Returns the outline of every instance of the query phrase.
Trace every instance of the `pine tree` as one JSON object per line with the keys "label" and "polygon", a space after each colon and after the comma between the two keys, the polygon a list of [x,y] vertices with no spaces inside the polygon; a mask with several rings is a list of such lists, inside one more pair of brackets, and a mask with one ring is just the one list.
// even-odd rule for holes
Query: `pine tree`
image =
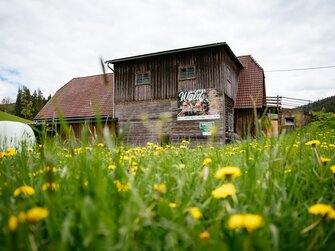
{"label": "pine tree", "polygon": [[18,88],[18,92],[15,104],[15,115],[17,116],[21,116],[22,106],[22,92],[21,88]]}

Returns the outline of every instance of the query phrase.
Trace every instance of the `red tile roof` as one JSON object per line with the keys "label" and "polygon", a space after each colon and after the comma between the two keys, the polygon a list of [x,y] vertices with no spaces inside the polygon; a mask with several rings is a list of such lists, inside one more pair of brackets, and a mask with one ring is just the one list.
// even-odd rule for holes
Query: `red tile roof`
{"label": "red tile roof", "polygon": [[105,74],[107,83],[106,85],[103,74],[99,75],[75,78],[70,81],[57,91],[55,94],[35,117],[35,120],[41,120],[46,119],[59,118],[59,110],[64,118],[70,118],[92,117],[97,115],[98,112],[100,116],[112,116],[112,91],[113,73]]}
{"label": "red tile roof", "polygon": [[238,85],[237,96],[235,106],[236,109],[252,108],[257,107],[255,108],[260,108],[265,107],[265,101],[266,95],[265,86],[264,71],[260,65],[254,60],[252,56],[249,55],[245,56],[239,56],[238,58],[244,67],[241,71],[239,76]]}

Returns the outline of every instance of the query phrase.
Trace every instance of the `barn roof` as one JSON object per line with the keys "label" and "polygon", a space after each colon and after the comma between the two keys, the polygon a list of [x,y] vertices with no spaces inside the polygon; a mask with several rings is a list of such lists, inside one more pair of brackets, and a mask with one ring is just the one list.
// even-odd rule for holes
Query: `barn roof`
{"label": "barn roof", "polygon": [[251,55],[247,55],[245,56],[239,56],[238,58],[244,67],[240,72],[238,83],[237,96],[235,106],[236,109],[253,108],[260,108],[265,107],[266,96],[265,85],[265,78],[263,69]]}
{"label": "barn roof", "polygon": [[151,57],[161,56],[163,55],[174,54],[189,51],[193,51],[207,48],[222,47],[240,68],[244,67],[242,65],[231,49],[226,42],[219,42],[217,43],[207,44],[203,45],[190,47],[182,48],[171,50],[164,51],[146,54],[128,57],[110,60],[109,60],[104,63],[113,63],[111,64],[127,61],[141,59]]}
{"label": "barn roof", "polygon": [[60,113],[65,118],[75,118],[94,117],[98,114],[101,116],[112,116],[112,90],[113,74],[109,72],[109,74],[75,78],[70,81],[57,91],[55,94],[35,117],[34,120],[46,120],[60,117]]}

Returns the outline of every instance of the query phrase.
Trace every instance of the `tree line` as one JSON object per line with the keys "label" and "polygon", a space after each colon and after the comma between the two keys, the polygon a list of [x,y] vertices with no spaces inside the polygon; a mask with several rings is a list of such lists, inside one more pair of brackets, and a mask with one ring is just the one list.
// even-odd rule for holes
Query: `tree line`
{"label": "tree line", "polygon": [[335,95],[314,102],[308,105],[303,106],[302,108],[307,111],[315,111],[331,112],[335,113]]}
{"label": "tree line", "polygon": [[7,112],[26,119],[32,120],[43,107],[51,98],[50,94],[46,99],[40,89],[35,90],[32,92],[25,86],[21,87],[23,88],[18,88],[18,91],[15,103],[12,103],[11,99],[7,97],[2,99],[1,103],[1,107],[3,111]]}

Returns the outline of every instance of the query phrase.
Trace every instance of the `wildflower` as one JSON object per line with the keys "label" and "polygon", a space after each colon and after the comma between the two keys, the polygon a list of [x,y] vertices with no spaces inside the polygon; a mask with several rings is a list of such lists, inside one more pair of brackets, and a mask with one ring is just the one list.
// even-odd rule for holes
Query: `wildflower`
{"label": "wildflower", "polygon": [[193,208],[189,208],[189,210],[188,210],[190,214],[194,219],[198,219],[202,218],[202,213],[199,208],[195,207],[191,207]]}
{"label": "wildflower", "polygon": [[331,164],[330,169],[334,175],[335,173],[335,165],[332,165]]}
{"label": "wildflower", "polygon": [[58,190],[59,186],[60,185],[54,182],[50,183],[45,183],[42,185],[42,189],[43,191],[50,190],[54,191]]}
{"label": "wildflower", "polygon": [[224,184],[217,188],[212,191],[212,196],[215,198],[223,198],[223,199],[229,196],[231,196],[235,194],[236,192],[235,186],[233,184],[229,183],[228,184]]}
{"label": "wildflower", "polygon": [[36,222],[41,220],[47,217],[48,216],[49,212],[46,208],[38,207],[34,207],[27,211],[26,215],[26,219],[30,222]]}
{"label": "wildflower", "polygon": [[189,145],[190,143],[190,141],[186,140],[182,140],[182,144]]}
{"label": "wildflower", "polygon": [[331,159],[327,157],[322,157],[321,155],[320,160],[323,164],[326,164],[331,161]]}
{"label": "wildflower", "polygon": [[263,219],[261,216],[253,214],[237,214],[230,216],[228,220],[228,227],[231,229],[245,229],[249,232],[253,231],[255,229],[259,228],[263,223]]}
{"label": "wildflower", "polygon": [[16,230],[18,226],[19,222],[17,217],[13,215],[11,215],[8,220],[8,224],[9,230],[13,232],[16,231]]}
{"label": "wildflower", "polygon": [[285,174],[290,173],[293,171],[291,170],[293,169],[289,168],[285,170],[284,171]]}
{"label": "wildflower", "polygon": [[20,223],[24,223],[26,220],[26,213],[24,212],[20,212],[17,217],[18,217],[18,219]]}
{"label": "wildflower", "polygon": [[176,203],[170,202],[169,205],[170,208],[176,208],[177,206],[177,204]]}
{"label": "wildflower", "polygon": [[154,186],[154,190],[162,194],[164,194],[166,191],[166,184],[162,183],[160,184],[155,184]]}
{"label": "wildflower", "polygon": [[241,173],[240,168],[233,166],[229,166],[221,168],[220,169],[216,171],[215,176],[218,179],[234,179],[239,176],[241,176]]}
{"label": "wildflower", "polygon": [[100,147],[104,147],[104,144],[102,143],[98,143],[97,146]]}
{"label": "wildflower", "polygon": [[310,214],[319,215],[323,217],[327,216],[332,219],[335,218],[334,213],[335,215],[335,210],[329,205],[321,203],[318,203],[314,205],[310,207],[309,207],[308,211]]}
{"label": "wildflower", "polygon": [[108,166],[108,170],[115,170],[116,169],[116,165],[112,164]]}
{"label": "wildflower", "polygon": [[16,197],[20,195],[20,194],[24,194],[25,195],[30,196],[35,194],[35,192],[34,188],[33,188],[29,186],[26,185],[19,187],[17,189],[16,188],[13,194]]}
{"label": "wildflower", "polygon": [[7,148],[5,155],[8,156],[12,156],[16,155],[16,149],[14,148]]}
{"label": "wildflower", "polygon": [[127,183],[122,183],[118,180],[115,180],[114,183],[115,187],[117,188],[118,192],[126,192],[130,190],[130,186],[129,182]]}
{"label": "wildflower", "polygon": [[28,148],[27,149],[28,152],[33,152],[33,148],[30,147]]}
{"label": "wildflower", "polygon": [[209,232],[205,231],[199,234],[199,238],[203,240],[209,240],[210,238],[210,236]]}
{"label": "wildflower", "polygon": [[179,163],[179,169],[183,169],[187,166],[186,165],[181,163],[180,165]]}
{"label": "wildflower", "polygon": [[306,146],[310,146],[315,147],[320,145],[320,141],[318,140],[312,140],[305,143]]}
{"label": "wildflower", "polygon": [[212,161],[212,159],[208,158],[206,158],[204,159],[202,165],[203,163],[203,166],[209,165]]}

